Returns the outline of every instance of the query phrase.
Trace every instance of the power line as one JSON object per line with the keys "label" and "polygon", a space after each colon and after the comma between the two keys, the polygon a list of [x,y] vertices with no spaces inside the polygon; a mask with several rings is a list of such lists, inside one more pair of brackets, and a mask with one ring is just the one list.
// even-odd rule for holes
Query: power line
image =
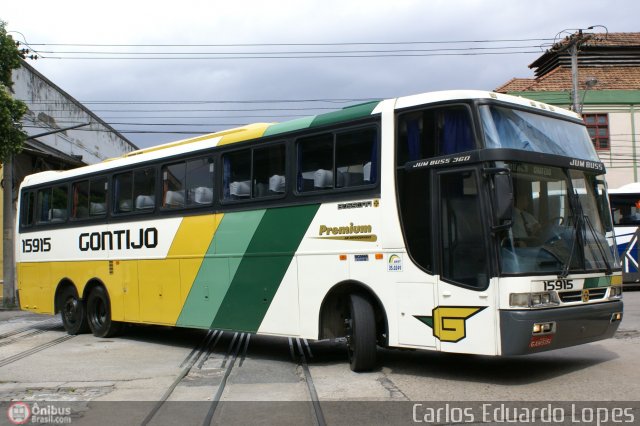
{"label": "power line", "polygon": [[[92,109],[91,112],[114,112],[121,113],[128,112],[141,113],[148,112],[152,113],[161,112],[242,112],[249,111],[253,112],[262,111],[303,111],[326,110],[334,111],[337,109],[329,107],[285,108],[266,108],[227,109],[155,109],[151,110],[139,109]],[[68,112],[68,109],[30,109],[34,112]]]}
{"label": "power line", "polygon": [[454,44],[463,44],[517,42],[532,42],[536,41],[545,42],[554,41],[554,38],[524,38],[520,39],[454,40],[432,41],[406,41],[384,42],[337,42],[315,43],[239,43],[217,44],[125,44],[113,43],[109,44],[97,43],[28,43],[29,46],[58,46],[99,47],[178,47],[182,48],[187,47],[273,47],[302,46],[361,46],[384,45],[411,45]]}
{"label": "power line", "polygon": [[68,50],[64,51],[50,50],[39,50],[38,53],[43,54],[84,54],[117,55],[176,55],[180,56],[189,55],[311,55],[318,54],[325,55],[362,54],[380,54],[403,53],[418,53],[441,52],[499,50],[507,50],[527,48],[535,48],[539,46],[501,46],[497,47],[476,47],[454,48],[422,49],[367,50],[332,50],[328,51],[324,50],[320,51],[277,51],[273,52],[267,51],[250,52],[245,51],[239,52],[182,52],[134,51],[88,51]]}
{"label": "power line", "polygon": [[[121,104],[144,105],[169,104],[223,104],[234,103],[243,104],[264,103],[268,104],[275,103],[313,103],[317,102],[330,103],[363,102],[379,100],[381,98],[373,98],[330,98],[322,99],[318,98],[304,99],[286,99],[242,100],[186,100],[182,101],[178,100],[137,101],[127,100],[88,100],[78,101],[84,104]],[[25,99],[21,101],[31,104],[56,104],[60,101],[52,100],[37,100],[33,101]]]}
{"label": "power line", "polygon": [[325,55],[297,55],[275,56],[234,56],[176,57],[160,56],[150,57],[139,57],[113,56],[109,57],[87,56],[42,56],[43,59],[76,60],[219,60],[252,59],[332,59],[343,58],[347,59],[362,58],[377,58],[400,57],[430,57],[453,56],[478,56],[499,55],[528,54],[541,53],[538,51],[511,51],[509,52],[484,52],[430,53],[409,53],[371,54],[355,54],[335,55],[331,54]]}

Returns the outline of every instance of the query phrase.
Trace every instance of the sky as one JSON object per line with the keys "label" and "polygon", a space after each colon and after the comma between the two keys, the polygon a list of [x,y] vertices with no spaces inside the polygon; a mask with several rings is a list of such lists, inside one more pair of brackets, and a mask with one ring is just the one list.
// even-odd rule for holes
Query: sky
{"label": "sky", "polygon": [[0,15],[12,37],[36,51],[40,59],[28,62],[62,89],[81,102],[140,148],[255,122],[278,122],[324,112],[371,99],[388,98],[438,90],[457,89],[493,90],[514,77],[534,77],[528,66],[556,40],[575,31],[597,25],[595,32],[639,32],[640,3],[634,0],[608,2],[589,0],[365,0],[274,0],[180,1],[112,0],[108,2],[23,0],[3,3]]}

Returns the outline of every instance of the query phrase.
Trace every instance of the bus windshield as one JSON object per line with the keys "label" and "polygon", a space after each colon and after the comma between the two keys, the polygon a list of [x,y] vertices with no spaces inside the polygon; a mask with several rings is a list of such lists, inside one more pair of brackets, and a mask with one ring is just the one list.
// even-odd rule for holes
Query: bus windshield
{"label": "bus windshield", "polygon": [[486,148],[503,148],[523,150],[552,154],[599,162],[599,158],[590,140],[586,127],[578,123],[558,119],[539,114],[492,105],[480,106],[480,115],[482,119]]}
{"label": "bus windshield", "polygon": [[614,225],[619,226],[636,226],[640,225],[640,194],[627,193],[610,193],[610,199],[613,216]]}
{"label": "bus windshield", "polygon": [[611,221],[604,184],[594,176],[581,171],[573,170],[566,171],[560,168],[519,163],[509,164],[513,180],[514,204],[511,226],[500,238],[500,261],[502,274],[523,274],[552,273],[565,276],[571,273],[597,271],[609,271],[619,267],[617,253],[610,248],[613,244],[613,235],[611,231]]}

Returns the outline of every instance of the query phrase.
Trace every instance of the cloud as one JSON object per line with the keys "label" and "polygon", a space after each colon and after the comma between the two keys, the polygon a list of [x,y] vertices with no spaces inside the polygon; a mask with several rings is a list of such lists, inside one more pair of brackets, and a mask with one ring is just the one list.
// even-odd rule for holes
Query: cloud
{"label": "cloud", "polygon": [[[191,53],[200,50],[230,54],[241,52],[342,51],[346,49],[382,50],[392,48],[399,49],[478,48],[487,44],[430,44],[395,46],[239,46],[248,43],[330,43],[489,40],[552,38],[563,29],[605,24],[612,31],[635,31],[639,5],[631,1],[612,7],[603,7],[601,1],[587,0],[525,2],[521,1],[440,0],[354,1],[335,0],[213,1],[112,1],[90,9],[84,1],[70,0],[62,4],[48,1],[31,1],[28,5],[11,2],[3,6],[0,18],[8,22],[8,29],[20,31],[31,43],[114,44],[182,44],[190,46],[149,48],[130,46],[113,46],[111,50],[139,57],[150,51]],[[536,53],[500,55],[476,55],[482,51],[459,51],[475,55],[454,56],[375,57],[371,58],[177,60],[100,60],[42,59],[32,64],[42,73],[79,100],[155,101],[295,99],[391,97],[441,89],[471,88],[491,90],[514,77],[529,77],[533,74],[527,67],[539,54],[541,41],[532,41],[520,50]],[[228,123],[230,119],[184,119],[189,113],[173,113],[171,118],[160,120],[133,118],[121,122],[196,122],[218,128],[217,123]],[[257,113],[200,111],[190,116],[232,117],[243,122],[260,121]],[[129,134],[131,139],[142,146],[177,139],[179,135],[153,135]],[[97,51],[105,48],[93,46],[39,46],[33,46],[44,52],[80,50]],[[305,109],[275,112],[274,120],[280,121],[302,113],[313,114],[324,110]],[[93,109],[149,110],[161,107],[118,105],[108,107],[89,105]],[[246,106],[219,104],[207,109],[250,109]],[[292,105],[266,104],[252,106],[278,109]],[[149,116],[153,113],[123,113],[119,116]],[[198,48],[200,44],[234,45]],[[189,109],[183,107],[162,105],[163,109]],[[317,102],[299,106],[313,109]],[[131,126],[113,125],[121,131]],[[98,112],[106,118],[115,114]],[[43,53],[45,57],[61,54]],[[169,117],[170,113],[155,113]]]}

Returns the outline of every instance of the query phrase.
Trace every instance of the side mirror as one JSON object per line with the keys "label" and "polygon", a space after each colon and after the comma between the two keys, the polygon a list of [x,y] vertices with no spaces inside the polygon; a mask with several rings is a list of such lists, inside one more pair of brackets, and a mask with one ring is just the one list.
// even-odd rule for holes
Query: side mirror
{"label": "side mirror", "polygon": [[494,200],[495,218],[498,224],[505,221],[511,222],[513,213],[513,205],[514,203],[513,190],[511,178],[508,174],[498,174],[494,176]]}
{"label": "side mirror", "polygon": [[485,176],[491,177],[493,182],[493,190],[492,197],[494,214],[492,232],[496,232],[509,229],[512,225],[514,199],[512,182],[509,168],[486,168],[484,170]]}

